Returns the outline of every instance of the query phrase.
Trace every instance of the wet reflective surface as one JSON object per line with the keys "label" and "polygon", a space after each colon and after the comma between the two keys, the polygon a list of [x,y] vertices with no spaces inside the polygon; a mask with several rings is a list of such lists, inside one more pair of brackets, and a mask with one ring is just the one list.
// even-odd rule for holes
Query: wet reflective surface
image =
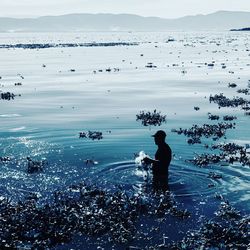
{"label": "wet reflective surface", "polygon": [[[206,152],[213,153],[203,145],[212,145],[218,143],[209,138],[202,138],[202,144],[188,145],[185,136],[172,133],[170,129],[189,128],[194,124],[217,123],[208,119],[208,112],[219,116],[232,115],[237,116],[235,130],[226,131],[226,138],[221,138],[218,142],[233,142],[244,146],[250,143],[249,126],[249,119],[239,107],[224,107],[219,109],[214,103],[209,103],[209,95],[223,93],[228,97],[241,96],[248,100],[250,96],[235,92],[240,88],[248,88],[249,73],[249,54],[248,49],[250,38],[248,33],[173,33],[116,33],[90,34],[60,34],[56,36],[49,34],[0,34],[0,44],[41,42],[74,42],[111,41],[138,42],[139,46],[100,48],[55,48],[35,50],[11,49],[0,49],[1,60],[0,65],[0,91],[22,95],[10,100],[0,100],[0,156],[9,158],[0,162],[0,195],[9,198],[14,202],[25,199],[32,192],[39,196],[38,202],[41,206],[50,202],[55,191],[63,190],[73,184],[77,184],[85,180],[99,187],[114,192],[122,189],[130,195],[144,194],[146,200],[153,203],[151,192],[151,175],[135,164],[133,155],[143,150],[152,157],[157,149],[150,135],[160,128],[168,132],[167,140],[173,151],[174,157],[170,167],[170,176],[169,183],[171,195],[180,208],[188,210],[192,215],[189,219],[181,221],[167,214],[167,222],[161,223],[159,231],[149,233],[150,229],[159,225],[157,218],[144,216],[139,219],[137,225],[138,232],[150,234],[153,238],[148,241],[139,237],[132,243],[138,246],[154,245],[163,242],[156,235],[165,235],[167,243],[182,239],[188,230],[198,228],[204,220],[212,218],[221,201],[215,198],[220,194],[244,214],[249,214],[250,185],[250,168],[237,163],[231,164],[210,164],[202,169],[189,162],[196,155]],[[143,110],[149,111],[158,110],[166,117],[167,122],[158,127],[143,127],[136,119],[136,114]],[[37,162],[46,161],[43,171],[31,174],[27,173],[28,157]],[[79,137],[80,131],[101,131],[104,139],[94,140]],[[61,248],[68,249],[71,245],[77,249],[84,245],[85,239],[76,237],[71,243]],[[95,237],[87,240],[90,249],[96,249]],[[176,41],[169,43],[165,42],[169,36],[174,36]],[[228,83],[237,83],[237,89],[229,88]],[[210,172],[221,175],[221,178],[211,178]],[[157,68],[144,67],[152,62]],[[215,61],[213,68],[204,64]],[[108,248],[113,244],[102,243]],[[23,85],[14,85],[19,81]],[[222,63],[226,65],[226,69],[222,67]],[[119,71],[112,70],[119,67]],[[110,67],[112,71],[106,71]]]}

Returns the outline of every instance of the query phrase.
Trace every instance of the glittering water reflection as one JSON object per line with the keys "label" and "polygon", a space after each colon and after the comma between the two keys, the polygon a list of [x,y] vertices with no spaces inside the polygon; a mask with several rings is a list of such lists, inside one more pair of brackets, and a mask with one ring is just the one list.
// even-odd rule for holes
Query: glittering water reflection
{"label": "glittering water reflection", "polygon": [[[220,200],[215,199],[216,194],[221,195],[243,211],[249,213],[249,184],[250,175],[249,168],[237,165],[212,165],[205,168],[198,168],[185,161],[207,150],[201,145],[186,145],[186,138],[170,133],[172,128],[187,128],[195,124],[201,125],[208,122],[208,112],[221,116],[230,114],[237,115],[236,130],[230,132],[221,141],[234,141],[249,145],[249,118],[237,109],[220,108],[208,102],[208,96],[223,92],[228,97],[242,94],[236,93],[235,89],[228,88],[228,82],[235,82],[239,88],[246,88],[249,77],[247,45],[249,41],[249,35],[240,33],[198,33],[120,33],[112,33],[99,34],[95,33],[83,34],[5,34],[0,37],[1,43],[15,43],[31,41],[49,42],[58,42],[58,37],[63,40],[74,40],[76,35],[87,41],[120,39],[142,42],[138,47],[88,48],[70,48],[32,51],[26,50],[0,50],[2,60],[0,64],[2,70],[1,91],[21,94],[20,98],[7,102],[1,100],[0,129],[0,157],[9,157],[10,161],[0,162],[0,195],[7,196],[16,201],[24,199],[32,192],[38,194],[41,204],[49,202],[54,192],[87,179],[100,188],[109,188],[113,191],[122,190],[140,195],[144,194],[151,201],[151,174],[147,183],[146,172],[136,166],[133,161],[133,154],[143,150],[152,157],[156,149],[150,136],[157,128],[143,128],[136,120],[136,114],[141,110],[152,110],[156,108],[167,115],[167,123],[160,127],[168,132],[168,141],[175,155],[170,170],[169,184],[171,193],[184,209],[188,209],[192,214],[190,221],[182,223],[177,220],[168,220],[163,226],[161,233],[157,232],[154,236],[155,242],[164,231],[171,240],[180,239],[188,230],[193,228],[205,218],[212,218]],[[48,160],[48,164],[41,173],[27,174],[27,156],[36,161]],[[103,132],[103,141],[79,140],[79,132],[93,129]],[[157,219],[143,218],[141,223],[147,234],[147,224],[158,224]],[[104,72],[107,67],[117,67],[122,69],[118,72]],[[222,175],[220,179],[208,178],[210,172]],[[86,158],[98,161],[97,165],[85,164]],[[170,35],[175,37],[175,42],[166,44],[166,38]],[[158,68],[152,69],[144,67],[151,61]],[[209,43],[218,40],[223,41],[219,51],[216,43]],[[206,64],[215,61],[214,68],[208,68]],[[16,81],[22,81],[22,86],[13,86]],[[228,70],[221,69],[221,63],[226,64]],[[205,139],[202,143],[210,144],[215,142]],[[20,74],[26,78],[20,80]],[[194,107],[201,108],[194,112]],[[236,45],[241,49],[234,50]],[[70,72],[73,67],[76,72]]]}

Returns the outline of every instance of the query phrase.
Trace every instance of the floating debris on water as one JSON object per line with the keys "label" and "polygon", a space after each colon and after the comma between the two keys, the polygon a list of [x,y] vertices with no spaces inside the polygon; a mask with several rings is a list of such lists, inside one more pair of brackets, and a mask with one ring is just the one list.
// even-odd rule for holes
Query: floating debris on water
{"label": "floating debris on water", "polygon": [[8,100],[15,100],[13,99],[17,96],[22,96],[20,94],[18,95],[13,94],[15,93],[7,92],[3,92],[5,93],[1,93],[0,98],[1,99],[10,101]]}
{"label": "floating debris on water", "polygon": [[224,198],[222,194],[216,193],[215,192],[214,198],[218,199],[219,200],[224,200]]}
{"label": "floating debris on water", "polygon": [[221,118],[217,115],[213,115],[210,113],[208,113],[208,119],[213,120],[218,120]]}
{"label": "floating debris on water", "polygon": [[105,71],[110,73],[110,72],[114,71],[112,72],[119,72],[120,70],[120,68],[116,67],[114,68],[110,69],[112,68],[106,68],[104,71],[103,69],[93,70],[93,73],[96,74],[98,73],[96,72],[102,73],[100,72],[105,72]]}
{"label": "floating debris on water", "polygon": [[88,138],[89,138],[93,140],[97,140],[95,139],[99,140],[104,138],[103,137],[102,132],[96,131],[88,131]]}
{"label": "floating debris on water", "polygon": [[250,156],[247,155],[249,154],[247,151],[247,146],[245,147],[238,145],[234,143],[223,143],[225,144],[214,145],[213,144],[212,149],[219,149],[223,151],[222,158],[222,159],[231,164],[235,163],[233,162],[238,162],[245,166],[245,165],[250,166]]}
{"label": "floating debris on water", "polygon": [[247,95],[249,95],[250,94],[250,90],[248,89],[240,89],[236,91],[238,92],[236,93],[241,93]]}
{"label": "floating debris on water", "polygon": [[80,132],[79,134],[79,138],[88,138],[94,140],[99,140],[103,139],[103,135],[102,132],[96,131],[89,131],[87,132]]}
{"label": "floating debris on water", "polygon": [[214,63],[208,63],[207,66],[210,67],[214,67]]}
{"label": "floating debris on water", "polygon": [[225,115],[227,116],[223,116],[223,120],[226,121],[230,121],[235,120],[238,118],[235,116]]}
{"label": "floating debris on water", "polygon": [[[233,220],[216,221],[215,219],[206,221],[199,230],[193,231],[189,231],[186,237],[184,237],[181,241],[167,245],[166,247],[161,249],[179,250],[200,249],[240,249],[247,250],[249,246],[249,228],[250,218],[239,215],[240,218]],[[159,249],[156,245],[154,249]]]}
{"label": "floating debris on water", "polygon": [[201,167],[205,167],[210,164],[215,164],[223,162],[225,163],[232,164],[236,162],[237,162],[245,166],[245,165],[250,166],[250,156],[248,156],[247,147],[245,147],[238,145],[234,143],[221,143],[223,144],[218,144],[210,146],[212,150],[214,150],[218,149],[222,151],[219,155],[215,154],[204,153],[200,155],[197,154],[194,158],[194,159],[188,161],[190,162],[197,166]]}
{"label": "floating debris on water", "polygon": [[186,210],[179,210],[171,195],[165,194],[154,196],[148,202],[141,196],[135,195],[129,196],[123,191],[119,191],[112,193],[106,190],[101,190],[96,187],[83,182],[81,183],[72,185],[63,191],[55,192],[51,204],[38,205],[37,201],[40,197],[40,193],[29,193],[25,200],[15,203],[4,197],[0,200],[0,216],[1,220],[0,227],[0,246],[2,250],[8,247],[14,249],[18,248],[18,246],[34,248],[45,249],[51,248],[63,243],[69,243],[76,234],[100,237],[104,235],[109,236],[106,241],[121,244],[126,244],[137,238],[137,233],[136,224],[140,215],[160,216],[166,213],[181,219],[186,219],[190,217],[190,213]]}
{"label": "floating debris on water", "polygon": [[188,137],[191,137],[193,142],[196,142],[196,140],[199,144],[199,139],[203,136],[207,138],[212,137],[213,137],[213,140],[217,140],[224,136],[225,136],[226,130],[235,128],[235,124],[231,123],[219,123],[217,124],[205,124],[201,126],[197,125],[193,125],[190,129],[181,129],[183,128],[177,129],[172,129],[172,132],[176,133],[180,135],[183,134]]}
{"label": "floating debris on water", "polygon": [[28,166],[27,171],[29,173],[33,173],[42,172],[45,166],[49,164],[48,163],[46,160],[39,161],[35,161],[33,160],[29,157],[27,157],[28,162]]}
{"label": "floating debris on water", "polygon": [[157,66],[150,62],[146,64],[148,65],[144,66],[147,68],[157,68]]}
{"label": "floating debris on water", "polygon": [[234,88],[237,87],[237,84],[235,83],[228,83],[228,87],[230,88]]}
{"label": "floating debris on water", "polygon": [[173,38],[169,38],[166,42],[166,43],[171,42],[177,41]]}
{"label": "floating debris on water", "polygon": [[196,137],[194,138],[189,138],[187,141],[188,144],[201,144],[201,142],[200,138]]}
{"label": "floating debris on water", "polygon": [[207,154],[203,153],[205,154],[197,155],[195,156],[193,160],[188,160],[191,162],[195,165],[200,167],[204,167],[210,164],[215,164],[220,162],[222,158],[220,155],[212,154]]}
{"label": "floating debris on water", "polygon": [[214,172],[210,172],[208,175],[208,178],[215,179],[221,179],[222,177],[222,175],[220,174],[218,174]]}
{"label": "floating debris on water", "polygon": [[20,74],[16,74],[22,79],[24,79],[24,76],[19,73]]}
{"label": "floating debris on water", "polygon": [[61,43],[55,44],[57,43],[32,44],[0,44],[0,49],[19,49],[17,48],[26,49],[37,49],[56,48],[77,47],[101,47],[120,46],[135,46],[139,45],[139,43],[131,42],[105,42],[99,43],[93,42],[95,43]]}
{"label": "floating debris on water", "polygon": [[0,162],[8,162],[12,160],[10,159],[12,158],[8,157],[4,156],[6,157],[0,157]]}
{"label": "floating debris on water", "polygon": [[[224,200],[224,197],[220,194],[216,194],[216,198],[222,201],[218,210],[215,212],[216,218],[206,220],[198,230],[188,231],[186,236],[182,240],[166,245],[164,243],[164,248],[159,248],[162,249],[180,250],[199,249],[242,249],[247,250],[249,246],[249,230],[250,216],[242,216],[240,212],[232,206],[229,202]],[[151,249],[160,249],[158,248],[148,248]]]}
{"label": "floating debris on water", "polygon": [[213,102],[218,104],[220,108],[221,107],[235,107],[247,105],[250,105],[250,101],[247,100],[241,97],[235,97],[232,99],[228,98],[221,93],[220,94],[213,95],[215,96],[210,95],[209,99],[210,103]]}
{"label": "floating debris on water", "polygon": [[79,138],[87,138],[87,133],[85,132],[79,132]]}
{"label": "floating debris on water", "polygon": [[140,111],[140,113],[136,115],[136,121],[141,121],[142,125],[145,126],[152,126],[150,125],[156,126],[160,126],[161,124],[166,122],[166,115],[161,115],[161,112],[157,112],[155,109],[153,112],[147,111]]}
{"label": "floating debris on water", "polygon": [[216,216],[228,219],[238,219],[242,216],[240,216],[240,212],[230,205],[229,202],[227,202],[223,201],[220,206],[218,211],[215,212],[215,214]]}
{"label": "floating debris on water", "polygon": [[238,145],[235,143],[224,143],[222,144],[212,145],[212,149],[218,149],[222,150],[227,153],[234,154],[235,154],[239,151],[243,150],[245,148],[242,146]]}
{"label": "floating debris on water", "polygon": [[84,163],[87,165],[97,165],[98,163],[99,162],[92,159],[87,159],[83,161],[85,162]]}

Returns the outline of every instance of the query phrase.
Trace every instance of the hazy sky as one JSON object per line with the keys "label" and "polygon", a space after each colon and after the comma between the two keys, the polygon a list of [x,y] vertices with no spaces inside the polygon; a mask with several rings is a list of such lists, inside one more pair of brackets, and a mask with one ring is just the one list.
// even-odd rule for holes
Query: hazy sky
{"label": "hazy sky", "polygon": [[246,11],[250,11],[250,0],[0,0],[0,16],[21,17],[30,17],[48,15],[58,15],[72,13],[127,13],[136,14],[144,16],[156,16],[168,18],[173,18],[187,15],[206,14],[221,10]]}

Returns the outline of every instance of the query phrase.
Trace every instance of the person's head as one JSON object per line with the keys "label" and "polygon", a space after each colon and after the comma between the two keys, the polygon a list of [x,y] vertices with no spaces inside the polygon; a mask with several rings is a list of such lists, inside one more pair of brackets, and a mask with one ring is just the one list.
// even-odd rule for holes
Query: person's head
{"label": "person's head", "polygon": [[163,130],[159,130],[153,135],[152,136],[154,137],[155,143],[156,145],[160,145],[164,143],[165,143],[166,134]]}

